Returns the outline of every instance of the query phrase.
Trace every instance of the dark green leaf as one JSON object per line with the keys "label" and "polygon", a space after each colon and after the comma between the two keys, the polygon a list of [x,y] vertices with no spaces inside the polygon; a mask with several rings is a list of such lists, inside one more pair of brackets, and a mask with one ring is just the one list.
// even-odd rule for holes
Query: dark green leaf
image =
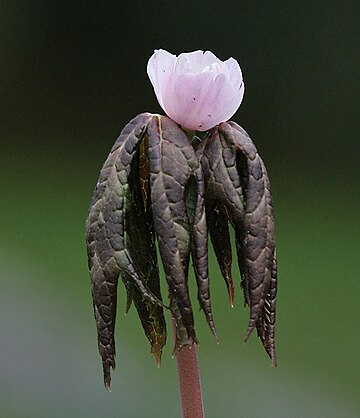
{"label": "dark green leaf", "polygon": [[[152,209],[154,228],[158,238],[160,254],[162,259],[171,297],[178,308],[180,315],[173,314],[175,318],[181,318],[182,324],[187,331],[188,336],[179,341],[179,333],[177,343],[180,347],[190,340],[196,341],[192,308],[190,300],[187,281],[191,239],[195,240],[193,253],[196,275],[199,287],[199,299],[210,326],[214,329],[211,313],[207,265],[206,222],[204,215],[203,192],[203,181],[196,155],[185,133],[172,121],[166,117],[155,115],[148,126],[149,143],[150,183]],[[195,189],[199,195],[195,200],[194,195]]]}
{"label": "dark green leaf", "polygon": [[[277,283],[275,250],[274,223],[270,185],[265,166],[258,153],[255,146],[245,131],[234,122],[222,123],[210,131],[199,148],[199,152],[206,182],[206,202],[211,234],[217,258],[222,258],[218,247],[221,239],[228,243],[227,231],[224,226],[227,219],[231,222],[235,230],[239,268],[242,276],[242,283],[246,303],[250,305],[250,320],[245,339],[247,339],[255,327],[273,363],[276,364],[274,336],[275,328],[276,284]],[[219,263],[222,272],[225,278],[230,268],[226,263],[232,263],[228,256]],[[220,231],[214,232],[214,225],[215,219],[219,222],[223,231],[221,238],[214,238]],[[210,212],[218,210],[219,206],[223,208],[221,212],[216,213]],[[219,221],[221,215],[225,218]]]}
{"label": "dark green leaf", "polygon": [[92,285],[92,291],[94,310],[98,333],[99,352],[102,357],[105,387],[110,388],[110,367],[115,368],[115,349],[114,332],[116,313],[116,299],[118,278],[120,274],[131,277],[137,288],[148,301],[161,304],[160,300],[149,291],[127,248],[125,229],[125,214],[131,198],[131,193],[129,189],[129,178],[132,162],[137,150],[138,145],[144,135],[150,114],[141,114],[131,121],[124,129],[112,149],[102,169],[91,203],[86,227],[89,269]]}
{"label": "dark green leaf", "polygon": [[[149,171],[147,165],[140,165],[146,154],[140,154],[141,146],[146,139],[146,134],[133,160],[129,176],[129,199],[128,206],[125,212],[125,233],[127,248],[134,262],[137,271],[141,274],[142,280],[148,290],[160,300],[162,300],[160,289],[160,281],[155,242],[155,234],[153,230],[151,209],[146,207],[149,200],[147,195],[148,187],[141,187],[149,182]],[[151,344],[151,352],[154,354],[157,364],[160,365],[162,350],[166,342],[166,325],[162,306],[153,303],[145,298],[133,283],[133,300],[141,321],[145,333]]]}
{"label": "dark green leaf", "polygon": [[193,264],[198,288],[198,298],[201,308],[204,312],[207,322],[217,341],[218,337],[214,322],[211,308],[209,279],[208,268],[208,246],[207,227],[204,196],[205,192],[205,184],[202,171],[199,165],[188,182],[186,192],[187,211],[191,227],[190,231],[191,237],[191,248]]}
{"label": "dark green leaf", "polygon": [[209,201],[208,203],[207,218],[210,236],[214,250],[220,269],[222,275],[225,281],[228,291],[230,305],[234,306],[234,285],[231,272],[232,258],[232,254],[230,237],[228,225],[228,220],[229,218],[226,207],[222,204],[215,200]]}

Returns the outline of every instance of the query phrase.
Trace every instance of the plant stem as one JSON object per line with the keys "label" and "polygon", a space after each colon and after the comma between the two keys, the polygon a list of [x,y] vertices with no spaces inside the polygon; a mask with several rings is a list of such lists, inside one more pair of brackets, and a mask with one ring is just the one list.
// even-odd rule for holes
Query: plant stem
{"label": "plant stem", "polygon": [[[204,412],[200,376],[196,348],[196,344],[182,346],[176,356],[177,368],[181,401],[183,418],[204,418]],[[174,336],[176,340],[176,330],[175,321],[173,321]]]}

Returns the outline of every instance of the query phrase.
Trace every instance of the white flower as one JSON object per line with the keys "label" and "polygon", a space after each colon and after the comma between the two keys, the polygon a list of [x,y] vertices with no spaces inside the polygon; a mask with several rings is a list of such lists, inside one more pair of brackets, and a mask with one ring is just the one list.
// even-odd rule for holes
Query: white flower
{"label": "white flower", "polygon": [[156,50],[148,62],[147,72],[155,91],[159,103],[167,115],[184,128],[191,130],[205,131],[232,117],[240,105],[244,94],[244,84],[240,67],[238,63],[234,58],[230,58],[224,62],[218,59],[214,54],[209,51],[204,52],[200,50],[189,53],[182,53],[178,57],[164,50]]}

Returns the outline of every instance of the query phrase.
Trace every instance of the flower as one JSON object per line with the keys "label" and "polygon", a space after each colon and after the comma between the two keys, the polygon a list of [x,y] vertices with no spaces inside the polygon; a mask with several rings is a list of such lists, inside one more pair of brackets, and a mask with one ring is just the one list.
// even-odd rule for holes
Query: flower
{"label": "flower", "polygon": [[244,93],[244,84],[240,67],[238,63],[234,58],[230,58],[224,62],[220,60],[210,51],[205,52],[200,50],[188,53],[182,53],[178,57],[164,50],[156,50],[148,62],[147,72],[155,91],[156,96],[162,108],[169,117],[184,128],[191,130],[206,131],[222,122],[227,121],[237,110],[241,103]]}

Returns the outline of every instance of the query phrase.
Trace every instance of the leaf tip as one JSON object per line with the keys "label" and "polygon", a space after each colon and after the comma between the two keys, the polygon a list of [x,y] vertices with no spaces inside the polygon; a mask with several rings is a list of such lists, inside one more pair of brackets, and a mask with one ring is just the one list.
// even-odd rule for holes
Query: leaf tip
{"label": "leaf tip", "polygon": [[158,368],[160,368],[161,364],[162,349],[158,344],[154,344],[151,349],[151,352],[153,355]]}
{"label": "leaf tip", "polygon": [[255,327],[256,323],[254,320],[251,320],[249,324],[245,335],[243,340],[244,342],[245,344],[249,338]]}
{"label": "leaf tip", "polygon": [[277,362],[276,353],[274,348],[272,348],[269,352],[268,350],[268,354],[271,360],[271,367],[272,367],[276,368],[277,366]]}
{"label": "leaf tip", "polygon": [[214,325],[211,329],[214,337],[217,344],[219,344],[219,336],[217,331]]}
{"label": "leaf tip", "polygon": [[107,391],[111,392],[110,388],[111,384],[111,369],[115,370],[115,361],[114,357],[111,358],[103,359],[103,379],[104,385]]}
{"label": "leaf tip", "polygon": [[110,373],[109,375],[105,375],[104,378],[104,385],[106,390],[111,393],[111,389],[110,388],[111,384],[111,380]]}

